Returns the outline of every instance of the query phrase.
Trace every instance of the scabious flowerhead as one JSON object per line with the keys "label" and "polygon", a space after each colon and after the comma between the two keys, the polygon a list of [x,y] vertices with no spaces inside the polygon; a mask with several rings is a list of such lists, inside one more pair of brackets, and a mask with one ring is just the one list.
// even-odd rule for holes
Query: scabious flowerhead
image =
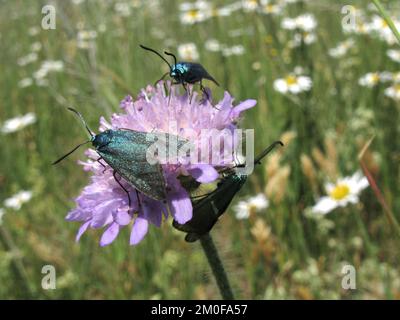
{"label": "scabious flowerhead", "polygon": [[[97,162],[99,155],[90,148],[86,153],[89,159],[81,163],[85,170],[92,173],[91,182],[76,199],[76,208],[67,215],[67,220],[83,222],[77,236],[77,241],[88,228],[106,228],[100,240],[100,245],[108,245],[116,238],[120,230],[125,226],[132,225],[130,240],[130,244],[134,245],[140,242],[147,233],[149,224],[160,226],[163,218],[167,218],[171,214],[175,220],[181,224],[185,223],[192,218],[192,205],[188,190],[182,184],[183,180],[191,180],[201,184],[215,181],[219,176],[217,169],[233,165],[222,155],[224,147],[208,148],[208,153],[203,159],[214,159],[212,161],[162,163],[162,169],[166,184],[166,201],[157,201],[137,192],[135,188],[123,179],[119,181],[130,195],[131,205],[129,209],[129,199],[126,193],[114,178],[112,168],[106,164]],[[167,95],[163,85],[159,84],[155,87],[150,86],[142,90],[135,101],[128,95],[120,104],[122,112],[113,114],[109,122],[102,118],[100,120],[100,132],[109,129],[129,129],[142,132],[172,134],[189,141],[200,154],[204,145],[209,145],[210,141],[236,129],[236,124],[241,112],[255,105],[256,100],[247,100],[233,107],[233,99],[227,91],[223,99],[214,106],[211,102],[211,92],[208,99],[203,99],[195,92],[183,95],[179,94],[176,87],[172,87]],[[231,148],[235,148],[236,139],[232,139],[232,144]]]}

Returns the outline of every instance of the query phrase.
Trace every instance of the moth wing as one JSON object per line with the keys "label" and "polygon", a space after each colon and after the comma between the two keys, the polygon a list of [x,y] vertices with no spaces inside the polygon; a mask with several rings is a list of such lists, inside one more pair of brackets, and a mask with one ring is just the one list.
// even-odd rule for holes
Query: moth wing
{"label": "moth wing", "polygon": [[186,82],[190,83],[194,83],[200,81],[204,78],[212,81],[217,85],[219,86],[218,82],[211,76],[201,64],[197,63],[190,63],[190,67],[185,76]]}
{"label": "moth wing", "polygon": [[187,233],[185,240],[188,242],[195,242],[201,235],[205,234],[211,230],[220,217],[227,209],[234,197],[246,181],[246,176],[237,177],[235,174],[221,181],[218,187],[208,195],[201,199],[193,202],[193,219],[182,225],[173,220],[173,226],[179,230]]}
{"label": "moth wing", "polygon": [[146,154],[148,149],[154,142],[154,135],[142,132],[123,130],[116,130],[111,143],[97,150],[101,157],[122,177],[139,191],[156,200],[163,200],[166,198],[165,191],[165,180],[160,163],[150,164],[147,159]]}

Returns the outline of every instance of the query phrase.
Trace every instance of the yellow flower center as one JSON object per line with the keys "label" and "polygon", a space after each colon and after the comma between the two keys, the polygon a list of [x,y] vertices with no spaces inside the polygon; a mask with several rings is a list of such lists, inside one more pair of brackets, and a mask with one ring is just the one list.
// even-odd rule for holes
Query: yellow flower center
{"label": "yellow flower center", "polygon": [[341,200],[345,198],[349,195],[350,191],[349,187],[347,185],[343,184],[338,184],[340,185],[336,185],[332,191],[330,193],[330,197],[334,199],[335,200]]}
{"label": "yellow flower center", "polygon": [[269,4],[265,5],[265,10],[268,12],[272,12],[274,10],[275,6],[272,4]]}
{"label": "yellow flower center", "polygon": [[372,79],[372,83],[376,84],[377,83],[379,82],[379,74],[375,73],[372,75],[371,81]]}
{"label": "yellow flower center", "polygon": [[293,85],[297,83],[297,78],[295,76],[291,75],[289,76],[287,76],[286,79],[285,79],[288,85]]}
{"label": "yellow flower center", "polygon": [[400,93],[400,84],[397,84],[397,86],[396,84],[394,88],[397,93]]}
{"label": "yellow flower center", "polygon": [[191,10],[187,13],[190,18],[194,19],[198,17],[199,13],[199,11],[197,10]]}

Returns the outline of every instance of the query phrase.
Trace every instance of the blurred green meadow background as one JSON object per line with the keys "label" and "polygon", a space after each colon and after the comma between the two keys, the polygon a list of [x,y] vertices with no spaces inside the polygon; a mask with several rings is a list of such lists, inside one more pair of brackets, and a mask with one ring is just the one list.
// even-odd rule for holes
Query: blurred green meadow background
{"label": "blurred green meadow background", "polygon": [[[256,107],[246,112],[240,126],[255,129],[256,153],[278,138],[285,142],[285,147],[268,156],[256,169],[231,206],[212,231],[237,298],[249,299],[400,299],[399,236],[395,221],[400,219],[399,174],[400,146],[400,47],[369,1],[284,1],[172,1],[106,0],[42,1],[0,0],[0,217],[0,299],[216,299],[220,296],[200,245],[185,243],[183,234],[172,228],[170,219],[159,229],[151,225],[149,233],[138,246],[129,246],[129,230],[124,230],[110,246],[99,247],[101,230],[89,230],[77,244],[74,239],[80,224],[65,221],[65,215],[75,206],[73,201],[90,178],[75,161],[85,158],[83,149],[55,168],[51,163],[87,137],[82,127],[66,109],[70,105],[82,112],[92,128],[98,128],[99,116],[109,117],[119,109],[119,102],[128,94],[136,96],[141,88],[153,83],[167,70],[160,58],[139,48],[141,43],[161,51],[165,49],[177,53],[180,58],[200,61],[222,86],[205,82],[212,90],[216,102],[227,89],[237,102],[250,98],[258,99]],[[338,203],[350,191],[336,182],[361,170],[359,155],[363,148],[363,165],[377,184],[377,190],[366,186],[351,203]],[[57,286],[55,290],[42,290],[42,267],[50,264],[56,268]],[[42,29],[42,6],[52,4],[56,9],[56,30]],[[343,265],[353,265],[356,271],[356,290],[342,289]],[[337,208],[320,213],[314,207],[325,196],[336,202]],[[399,1],[382,2],[394,19],[400,19]],[[324,188],[329,181],[339,187],[335,193]]]}

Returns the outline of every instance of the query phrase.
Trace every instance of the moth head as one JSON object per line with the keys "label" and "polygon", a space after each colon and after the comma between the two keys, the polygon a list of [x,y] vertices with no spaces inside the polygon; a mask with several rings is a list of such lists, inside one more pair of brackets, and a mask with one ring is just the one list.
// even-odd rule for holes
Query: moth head
{"label": "moth head", "polygon": [[112,138],[112,130],[105,130],[105,131],[100,133],[96,135],[92,138],[92,142],[93,146],[97,149],[101,148],[107,145],[111,142]]}

